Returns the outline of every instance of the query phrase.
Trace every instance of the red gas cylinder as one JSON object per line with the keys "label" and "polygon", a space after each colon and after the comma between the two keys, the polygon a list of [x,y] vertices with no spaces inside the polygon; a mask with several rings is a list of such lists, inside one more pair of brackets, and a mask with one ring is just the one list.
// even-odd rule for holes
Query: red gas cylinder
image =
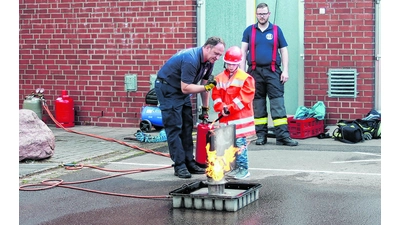
{"label": "red gas cylinder", "polygon": [[[74,127],[74,105],[73,100],[68,94],[66,90],[62,90],[62,95],[56,99],[55,104],[55,116],[57,121],[64,127]],[[56,124],[56,127],[59,128],[61,127]]]}
{"label": "red gas cylinder", "polygon": [[198,124],[197,128],[196,147],[196,152],[195,159],[197,163],[200,167],[206,168],[207,166],[207,152],[206,148],[207,142],[207,137],[208,133],[212,128],[210,124],[206,122],[202,122]]}

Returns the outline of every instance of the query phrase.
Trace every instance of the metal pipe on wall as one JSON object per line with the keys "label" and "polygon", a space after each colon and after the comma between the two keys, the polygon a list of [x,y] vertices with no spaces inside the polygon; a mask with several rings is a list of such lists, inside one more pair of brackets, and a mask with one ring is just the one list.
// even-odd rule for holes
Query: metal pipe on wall
{"label": "metal pipe on wall", "polygon": [[380,47],[381,43],[380,37],[381,33],[381,17],[380,0],[376,0],[375,3],[375,91],[374,89],[375,93],[374,92],[375,98],[375,102],[374,106],[377,111],[381,113],[381,45]]}

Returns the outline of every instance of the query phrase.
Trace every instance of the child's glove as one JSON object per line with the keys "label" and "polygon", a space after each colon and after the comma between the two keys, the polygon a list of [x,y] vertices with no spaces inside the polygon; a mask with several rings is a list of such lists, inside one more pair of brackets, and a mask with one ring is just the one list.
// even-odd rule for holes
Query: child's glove
{"label": "child's glove", "polygon": [[230,113],[230,111],[229,111],[227,106],[224,106],[223,109],[223,111],[221,112],[223,116],[228,116]]}

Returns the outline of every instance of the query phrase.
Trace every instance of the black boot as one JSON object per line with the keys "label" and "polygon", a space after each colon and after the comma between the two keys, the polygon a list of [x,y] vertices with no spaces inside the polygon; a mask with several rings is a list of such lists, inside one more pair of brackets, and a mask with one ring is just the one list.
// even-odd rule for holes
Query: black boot
{"label": "black boot", "polygon": [[294,140],[289,137],[279,140],[276,140],[276,145],[282,145],[293,146],[297,146],[298,144],[298,142]]}
{"label": "black boot", "polygon": [[192,176],[190,172],[185,168],[183,168],[175,170],[174,175],[179,177],[180,178],[191,178]]}
{"label": "black boot", "polygon": [[198,166],[199,165],[193,164],[189,166],[187,166],[188,168],[189,173],[194,174],[205,174],[205,169]]}
{"label": "black boot", "polygon": [[257,139],[255,143],[257,145],[265,145],[267,142],[267,137],[264,135],[259,135],[258,134]]}

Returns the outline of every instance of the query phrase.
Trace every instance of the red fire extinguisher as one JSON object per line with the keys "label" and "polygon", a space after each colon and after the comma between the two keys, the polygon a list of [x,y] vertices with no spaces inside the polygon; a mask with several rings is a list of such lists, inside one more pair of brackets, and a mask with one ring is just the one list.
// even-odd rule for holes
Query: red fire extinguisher
{"label": "red fire extinguisher", "polygon": [[[207,153],[206,146],[209,141],[210,136],[209,131],[213,129],[215,129],[215,127],[213,124],[220,120],[223,116],[222,114],[220,117],[219,117],[214,121],[210,124],[207,119],[203,120],[202,121],[202,122],[198,124],[197,128],[196,147],[196,155],[195,159],[197,164],[201,167],[206,168],[207,166]],[[225,114],[229,114],[229,110],[228,112],[224,107]]]}
{"label": "red fire extinguisher", "polygon": [[196,155],[195,159],[197,163],[200,167],[206,168],[207,166],[207,153],[206,149],[207,141],[207,135],[208,133],[211,129],[210,125],[207,120],[203,120],[202,122],[198,124],[197,128],[196,147]]}
{"label": "red fire extinguisher", "polygon": [[[68,95],[67,90],[62,90],[62,95],[56,99],[55,103],[55,107],[56,119],[63,127],[74,127],[74,106],[73,99],[69,96]],[[56,124],[56,128],[60,128],[60,126]]]}

